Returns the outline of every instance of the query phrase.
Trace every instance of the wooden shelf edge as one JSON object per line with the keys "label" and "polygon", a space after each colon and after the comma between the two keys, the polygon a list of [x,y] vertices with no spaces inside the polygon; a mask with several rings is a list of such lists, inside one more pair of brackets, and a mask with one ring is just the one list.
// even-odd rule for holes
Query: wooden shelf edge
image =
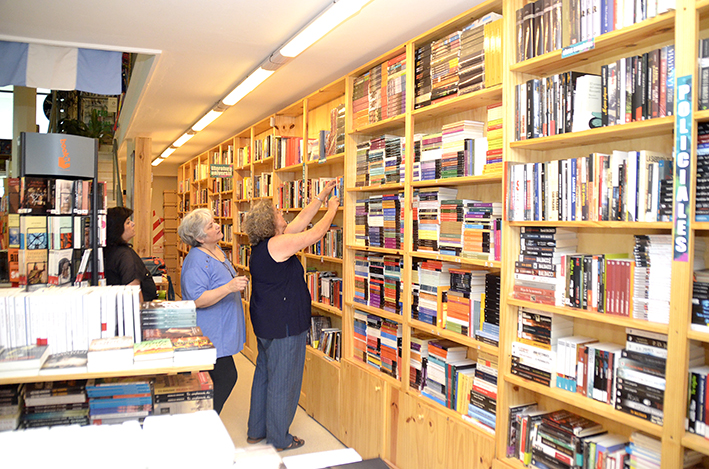
{"label": "wooden shelf edge", "polygon": [[366,313],[371,314],[403,324],[404,322],[404,317],[400,315],[376,308],[352,301],[346,301],[345,305],[353,308],[358,309]]}
{"label": "wooden shelf edge", "polygon": [[310,345],[307,345],[307,350],[325,362],[329,365],[333,366],[339,370],[340,368],[340,361],[334,359],[326,355],[321,351],[315,348]]}
{"label": "wooden shelf edge", "polygon": [[709,457],[709,439],[699,435],[686,432],[682,439],[682,446],[699,452]]}
{"label": "wooden shelf edge", "polygon": [[143,368],[131,368],[114,371],[95,372],[49,375],[39,375],[39,374],[15,377],[0,378],[0,385],[9,384],[58,381],[69,380],[106,378],[130,376],[145,376],[163,374],[172,374],[197,371],[207,371],[213,369],[213,363],[200,365],[175,367]]}
{"label": "wooden shelf edge", "polygon": [[323,303],[318,302],[314,301],[311,301],[311,306],[338,316],[342,317],[342,311],[332,306],[323,304]]}
{"label": "wooden shelf edge", "polygon": [[547,387],[513,375],[504,371],[503,376],[504,382],[524,388],[543,395],[572,406],[578,409],[593,413],[604,418],[626,425],[631,421],[631,426],[661,439],[663,432],[663,428],[650,422],[619,411],[609,405],[584,396],[555,388]]}
{"label": "wooden shelf edge", "polygon": [[567,307],[560,307],[534,303],[509,297],[507,297],[507,304],[509,305],[535,309],[575,318],[582,319],[624,327],[630,327],[658,333],[669,334],[669,325],[611,315]]}
{"label": "wooden shelf edge", "polygon": [[435,252],[415,251],[410,251],[412,252],[406,253],[412,257],[456,263],[463,265],[486,267],[497,269],[501,269],[501,261],[487,260],[468,258],[460,256],[453,256],[440,254]]}
{"label": "wooden shelf edge", "polygon": [[340,362],[341,363],[344,361],[357,367],[365,371],[373,376],[380,378],[387,382],[394,387],[401,390],[402,383],[400,380],[393,377],[375,369],[374,367],[367,364],[359,360],[352,358],[345,358],[343,357]]}
{"label": "wooden shelf edge", "polygon": [[309,253],[303,253],[303,256],[309,259],[311,259],[321,261],[325,261],[337,263],[343,263],[343,259],[335,257],[318,255]]}
{"label": "wooden shelf edge", "polygon": [[473,338],[431,325],[424,322],[413,319],[408,319],[408,324],[409,326],[425,333],[448,339],[475,349],[489,353],[496,356],[499,356],[499,347],[494,346],[477,340]]}
{"label": "wooden shelf edge", "polygon": [[495,430],[489,428],[480,423],[479,427],[478,424],[472,422],[456,411],[445,407],[425,396],[418,391],[408,387],[406,391],[408,394],[421,402],[432,410],[441,413],[454,420],[458,420],[464,423],[465,425],[481,435],[494,441],[495,435]]}
{"label": "wooden shelf edge", "polygon": [[[617,221],[508,221],[509,225],[513,227],[543,227],[586,228],[618,228],[638,230],[653,229],[672,230],[672,222],[639,222]],[[695,223],[691,226],[696,229]]]}

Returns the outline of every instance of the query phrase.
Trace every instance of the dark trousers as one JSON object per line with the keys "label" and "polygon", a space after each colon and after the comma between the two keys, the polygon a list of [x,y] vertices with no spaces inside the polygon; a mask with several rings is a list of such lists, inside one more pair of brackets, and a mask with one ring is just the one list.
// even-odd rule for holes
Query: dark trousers
{"label": "dark trousers", "polygon": [[237,381],[238,375],[232,356],[225,356],[217,359],[213,369],[209,371],[210,376],[213,382],[214,390],[213,406],[216,412],[220,413],[224,405],[231,393]]}
{"label": "dark trousers", "polygon": [[293,442],[293,436],[288,432],[296,412],[301,389],[305,358],[306,332],[301,334],[280,339],[266,339],[258,338],[258,356],[252,386],[247,436],[251,438],[259,438],[266,437],[266,442],[277,448],[285,448]]}

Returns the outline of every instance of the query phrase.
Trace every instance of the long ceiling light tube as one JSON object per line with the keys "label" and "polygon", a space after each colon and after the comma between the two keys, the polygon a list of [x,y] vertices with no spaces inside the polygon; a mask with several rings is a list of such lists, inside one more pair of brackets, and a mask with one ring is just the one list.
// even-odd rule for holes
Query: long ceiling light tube
{"label": "long ceiling light tube", "polygon": [[234,105],[242,99],[267,79],[279,68],[294,58],[350,17],[357,13],[372,0],[333,0],[332,3],[282,47],[269,56],[261,65],[239,84],[212,109],[196,122],[193,126],[162,153],[154,162],[160,160],[155,165],[159,164],[178,148],[184,144],[198,132],[204,129],[221,115],[226,108]]}

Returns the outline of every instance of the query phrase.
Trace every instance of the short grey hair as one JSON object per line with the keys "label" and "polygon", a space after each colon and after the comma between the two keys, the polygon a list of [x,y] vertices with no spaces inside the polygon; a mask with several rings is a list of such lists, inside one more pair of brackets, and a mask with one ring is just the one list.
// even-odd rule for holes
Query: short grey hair
{"label": "short grey hair", "polygon": [[253,247],[258,244],[263,240],[267,239],[275,235],[276,227],[276,210],[271,200],[265,199],[256,204],[247,214],[244,220],[243,228],[249,238],[250,243]]}
{"label": "short grey hair", "polygon": [[178,235],[184,243],[193,247],[200,246],[202,243],[197,239],[206,237],[205,229],[212,221],[213,217],[211,212],[205,208],[200,208],[192,211],[184,217],[178,228]]}

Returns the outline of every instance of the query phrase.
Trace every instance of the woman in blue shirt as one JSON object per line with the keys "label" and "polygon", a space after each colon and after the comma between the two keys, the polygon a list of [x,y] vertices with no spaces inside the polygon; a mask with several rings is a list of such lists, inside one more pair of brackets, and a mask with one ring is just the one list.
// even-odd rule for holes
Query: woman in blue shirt
{"label": "woman in blue shirt", "polygon": [[304,440],[290,434],[289,428],[295,415],[301,388],[305,357],[306,333],[310,325],[311,297],[305,281],[303,267],[295,254],[321,239],[329,228],[339,206],[339,198],[333,197],[327,201],[327,211],[312,228],[306,229],[336,184],[331,181],[298,215],[290,224],[286,223],[281,212],[274,207],[270,200],[261,202],[252,208],[243,222],[251,244],[250,270],[252,282],[252,293],[249,305],[252,323],[257,340],[258,356],[252,385],[247,437],[247,443],[253,444],[265,439],[279,451],[297,448],[305,444]]}
{"label": "woman in blue shirt", "polygon": [[240,292],[246,288],[248,279],[238,275],[218,244],[223,238],[220,225],[216,223],[208,209],[196,209],[184,217],[178,229],[178,233],[182,241],[192,247],[184,260],[181,273],[181,287],[183,300],[194,300],[197,310],[197,324],[202,330],[203,334],[213,342],[217,350],[217,361],[210,373],[214,386],[214,408],[219,414],[237,381],[238,375],[232,356],[242,350],[245,340],[245,322]]}

